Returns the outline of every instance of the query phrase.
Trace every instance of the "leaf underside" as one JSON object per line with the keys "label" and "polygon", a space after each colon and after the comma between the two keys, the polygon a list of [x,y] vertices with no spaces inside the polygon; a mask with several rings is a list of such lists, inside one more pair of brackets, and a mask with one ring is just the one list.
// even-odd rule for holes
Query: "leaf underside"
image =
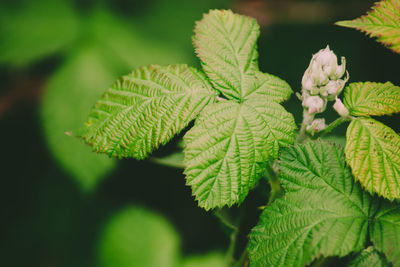
{"label": "leaf underside", "polygon": [[374,6],[372,11],[361,17],[353,20],[341,21],[336,23],[337,25],[357,29],[367,34],[372,37],[377,37],[378,41],[387,46],[397,53],[400,53],[400,0],[384,0],[379,2]]}
{"label": "leaf underside", "polygon": [[400,87],[396,86],[389,82],[384,83],[366,82],[360,82],[356,83],[352,83],[347,86],[344,91],[344,104],[349,110],[351,115],[356,116],[375,116],[388,115],[400,112]]}
{"label": "leaf underside", "polygon": [[194,69],[185,65],[172,65],[167,67],[153,66],[143,67],[119,79],[102,97],[93,108],[83,134],[84,139],[98,152],[104,152],[111,156],[124,157],[133,157],[139,159],[143,159],[156,148],[165,143],[187,126],[208,103],[214,101],[216,93],[206,79],[205,75]]}
{"label": "leaf underside", "polygon": [[357,255],[357,257],[352,260],[349,265],[351,267],[372,267],[370,266],[379,267],[389,267],[390,265],[387,261],[384,255],[381,255],[374,247],[370,246]]}
{"label": "leaf underside", "polygon": [[264,171],[269,157],[278,157],[279,146],[284,146],[293,143],[295,125],[293,117],[283,107],[276,103],[262,98],[258,98],[239,103],[228,101],[210,105],[204,109],[192,129],[188,131],[184,138],[185,144],[185,171],[187,182],[192,188],[193,192],[201,207],[209,209],[226,205],[230,206],[236,203],[243,201],[249,190],[253,187]]}
{"label": "leaf underside", "polygon": [[351,166],[354,177],[358,180],[365,189],[372,193],[374,192],[381,196],[389,199],[400,198],[400,137],[392,129],[373,119],[369,118],[359,118],[353,120],[348,127],[346,135],[346,161]]}
{"label": "leaf underside", "polygon": [[284,197],[276,200],[271,205],[266,207],[257,226],[252,231],[250,235],[249,251],[251,266],[302,266],[311,263],[313,259],[322,256],[343,256],[354,251],[359,251],[364,247],[366,240],[370,202],[370,197],[356,183],[352,177],[349,169],[345,166],[343,149],[324,142],[310,142],[304,145],[286,148],[282,152],[279,168],[281,184],[285,191]]}

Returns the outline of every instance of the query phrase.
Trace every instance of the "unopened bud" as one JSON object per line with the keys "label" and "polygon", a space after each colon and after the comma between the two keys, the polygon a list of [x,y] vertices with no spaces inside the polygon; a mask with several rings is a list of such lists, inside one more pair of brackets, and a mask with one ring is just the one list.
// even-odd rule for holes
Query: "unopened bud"
{"label": "unopened bud", "polygon": [[320,97],[318,96],[307,96],[307,97],[303,99],[303,106],[308,109],[308,113],[311,114],[316,113],[320,113],[324,111],[326,107],[326,101]]}
{"label": "unopened bud", "polygon": [[324,130],[327,126],[324,118],[317,118],[319,119],[314,119],[311,124],[307,126],[306,131],[312,135],[313,135],[317,132]]}
{"label": "unopened bud", "polygon": [[341,117],[345,117],[349,116],[349,111],[344,105],[340,99],[336,97],[335,99],[336,99],[335,103],[334,103],[333,107],[336,111]]}

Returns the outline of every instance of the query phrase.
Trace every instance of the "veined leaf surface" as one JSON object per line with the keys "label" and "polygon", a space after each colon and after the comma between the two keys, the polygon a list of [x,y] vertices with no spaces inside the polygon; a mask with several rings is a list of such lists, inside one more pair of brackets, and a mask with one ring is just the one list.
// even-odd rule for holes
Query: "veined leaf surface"
{"label": "veined leaf surface", "polygon": [[344,104],[349,110],[351,115],[358,116],[373,116],[388,115],[400,112],[400,87],[396,86],[389,82],[384,83],[366,82],[360,82],[356,83],[352,83],[347,86],[344,91]]}
{"label": "veined leaf surface", "polygon": [[198,201],[200,206],[209,209],[226,205],[230,206],[243,200],[265,170],[266,163],[270,156],[277,158],[279,147],[293,143],[295,125],[293,116],[277,103],[262,98],[258,98],[239,103],[232,101],[225,101],[207,106],[196,121],[195,126],[184,136],[185,146],[185,157],[187,184],[191,186],[193,193]]}
{"label": "veined leaf surface", "polygon": [[249,251],[250,255],[250,266],[302,266],[311,263],[313,259],[322,256],[343,256],[362,249],[366,242],[370,203],[370,196],[358,186],[352,177],[349,169],[345,166],[343,148],[323,142],[308,142],[307,144],[283,149],[279,166],[280,172],[279,178],[285,191],[285,196],[276,200],[270,205],[266,207],[257,226],[252,231],[250,235]]}
{"label": "veined leaf surface", "polygon": [[337,25],[357,29],[368,34],[373,37],[377,37],[379,42],[387,46],[397,53],[400,53],[400,0],[382,0],[375,5],[372,10],[365,15],[359,18],[353,20],[341,21],[336,23]]}
{"label": "veined leaf surface", "polygon": [[346,135],[346,160],[351,167],[354,176],[361,184],[365,189],[372,193],[374,192],[381,196],[389,199],[400,198],[400,137],[392,129],[373,119],[369,118],[359,118],[353,120],[348,127]]}
{"label": "veined leaf surface", "polygon": [[379,267],[390,267],[390,265],[387,261],[384,255],[381,255],[374,247],[370,246],[357,255],[357,257],[352,260],[349,265],[351,267],[372,267],[370,266]]}
{"label": "veined leaf surface", "polygon": [[194,119],[204,106],[215,99],[216,93],[203,75],[195,69],[184,65],[172,65],[167,67],[153,66],[143,67],[119,79],[103,96],[94,107],[87,123],[87,128],[83,136],[86,141],[91,144],[95,151],[107,153],[111,156],[124,157],[133,157],[139,159],[145,158],[152,150],[169,141],[173,136],[181,131],[190,121]]}

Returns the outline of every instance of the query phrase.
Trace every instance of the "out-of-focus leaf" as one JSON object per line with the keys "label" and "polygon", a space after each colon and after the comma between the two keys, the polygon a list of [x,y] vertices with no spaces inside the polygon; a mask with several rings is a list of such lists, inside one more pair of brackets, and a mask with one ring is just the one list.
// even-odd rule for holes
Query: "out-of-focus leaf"
{"label": "out-of-focus leaf", "polygon": [[200,255],[190,256],[186,258],[183,262],[183,267],[227,267],[226,257],[221,253],[213,252],[215,253],[204,254],[206,255]]}
{"label": "out-of-focus leaf", "polygon": [[[93,13],[91,19],[91,33],[104,54],[123,72],[142,66],[150,64],[158,64],[163,65],[179,63],[191,63],[191,55],[167,42],[161,42],[156,38],[145,34],[143,28],[140,23],[136,26],[118,17],[111,14],[104,9],[98,8]],[[189,34],[186,38],[190,39]],[[161,22],[157,20],[159,24]]]}
{"label": "out-of-focus leaf", "polygon": [[22,65],[27,64],[59,51],[67,47],[76,39],[78,32],[78,19],[74,11],[70,1],[58,0],[43,0],[41,1],[24,1],[12,9],[8,8],[0,8],[0,63],[15,65]]}
{"label": "out-of-focus leaf", "polygon": [[183,161],[184,159],[184,155],[182,151],[178,151],[176,152],[175,152],[163,157],[152,157],[151,160],[156,163],[159,164],[171,167],[184,169],[185,165]]}
{"label": "out-of-focus leaf", "polygon": [[99,241],[98,248],[98,266],[103,267],[175,267],[179,261],[179,251],[180,243],[178,235],[170,224],[166,219],[155,213],[138,207],[129,207],[117,214],[109,221],[104,230]]}
{"label": "out-of-focus leaf", "polygon": [[79,128],[86,119],[91,107],[113,81],[118,76],[109,69],[99,55],[97,50],[92,47],[86,47],[70,57],[66,63],[53,75],[48,83],[42,102],[42,107],[41,114],[45,135],[51,151],[55,157],[63,166],[76,180],[83,190],[89,190],[93,188],[104,174],[111,170],[115,162],[104,155],[99,155],[91,151],[90,147],[85,145],[83,141],[66,135],[65,132]]}

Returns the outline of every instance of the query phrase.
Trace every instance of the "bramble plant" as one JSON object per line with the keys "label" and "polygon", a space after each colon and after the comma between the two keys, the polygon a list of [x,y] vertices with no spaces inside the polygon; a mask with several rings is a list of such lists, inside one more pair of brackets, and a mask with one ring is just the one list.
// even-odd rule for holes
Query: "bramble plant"
{"label": "bramble plant", "polygon": [[[140,68],[116,81],[95,105],[84,128],[79,134],[97,152],[105,153],[112,157],[144,159],[154,150],[165,144],[182,131],[194,120],[194,125],[184,134],[184,173],[199,206],[207,210],[214,209],[225,224],[222,208],[241,204],[263,175],[271,182],[269,203],[264,207],[258,223],[250,233],[247,248],[238,260],[230,251],[229,264],[237,266],[298,266],[304,266],[328,257],[352,255],[350,266],[400,266],[400,207],[398,203],[400,196],[400,136],[393,130],[372,117],[400,113],[400,88],[391,83],[357,82],[346,85],[350,76],[346,69],[346,60],[342,56],[339,64],[335,54],[328,46],[313,55],[302,79],[302,91],[296,94],[303,106],[303,121],[298,132],[294,117],[280,104],[291,96],[293,90],[285,81],[273,75],[261,72],[258,66],[257,39],[260,33],[258,23],[252,18],[236,14],[229,10],[212,10],[196,24],[193,43],[204,72],[186,65],[150,66]],[[386,0],[378,3],[367,15],[352,21],[337,22],[338,25],[356,28],[375,36],[395,52],[400,53],[400,0]],[[345,146],[319,139],[344,122],[348,122]],[[339,116],[329,124],[320,116],[331,103]],[[232,226],[234,235],[239,231]],[[338,98],[343,90],[343,99]]]}

